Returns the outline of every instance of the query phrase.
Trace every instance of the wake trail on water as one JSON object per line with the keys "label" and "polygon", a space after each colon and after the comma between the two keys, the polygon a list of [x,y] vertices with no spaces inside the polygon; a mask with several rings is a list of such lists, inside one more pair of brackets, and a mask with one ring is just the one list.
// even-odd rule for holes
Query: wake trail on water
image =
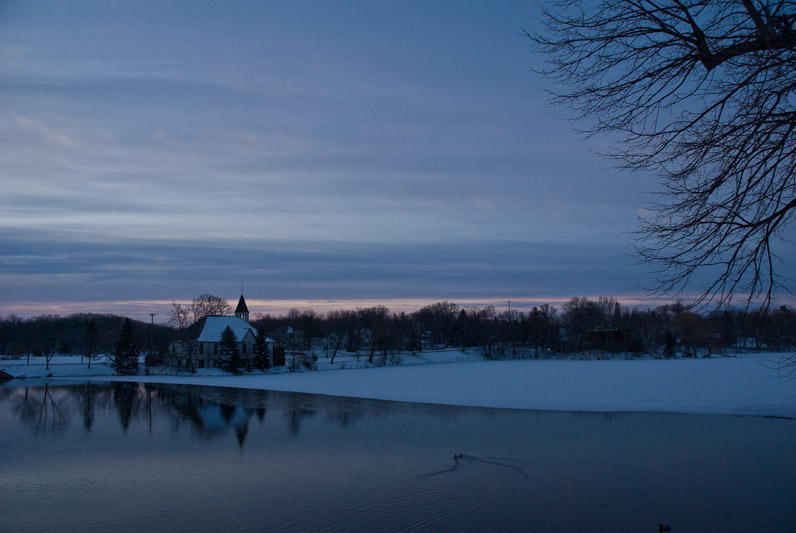
{"label": "wake trail on water", "polygon": [[521,461],[509,458],[495,457],[481,457],[462,454],[458,453],[453,456],[454,464],[447,468],[420,476],[419,479],[429,478],[458,470],[467,465],[478,463],[496,466],[506,468],[515,471],[526,479],[530,479],[527,473],[521,468],[511,463],[517,463]]}

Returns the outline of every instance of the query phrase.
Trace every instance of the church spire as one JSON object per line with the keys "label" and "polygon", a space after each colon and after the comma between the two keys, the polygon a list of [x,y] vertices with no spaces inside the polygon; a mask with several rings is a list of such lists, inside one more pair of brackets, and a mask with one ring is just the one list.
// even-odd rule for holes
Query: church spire
{"label": "church spire", "polygon": [[248,322],[249,318],[249,311],[247,306],[243,295],[241,294],[239,301],[235,310],[235,316],[247,322]]}

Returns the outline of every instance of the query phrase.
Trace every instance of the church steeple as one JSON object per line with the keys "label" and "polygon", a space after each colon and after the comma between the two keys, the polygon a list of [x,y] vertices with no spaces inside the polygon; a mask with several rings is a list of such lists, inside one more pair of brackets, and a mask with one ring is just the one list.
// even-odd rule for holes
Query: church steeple
{"label": "church steeple", "polygon": [[248,322],[249,318],[249,312],[243,295],[241,295],[239,301],[235,310],[235,316],[247,322]]}

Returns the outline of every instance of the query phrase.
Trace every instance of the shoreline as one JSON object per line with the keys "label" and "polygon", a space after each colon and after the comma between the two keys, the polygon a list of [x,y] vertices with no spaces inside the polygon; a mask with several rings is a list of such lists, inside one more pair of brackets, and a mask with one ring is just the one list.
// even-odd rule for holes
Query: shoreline
{"label": "shoreline", "polygon": [[[220,373],[192,374],[122,376],[102,374],[100,365],[89,374],[77,372],[55,372],[58,365],[51,363],[52,380],[127,381],[146,383],[181,384],[267,390],[405,402],[548,411],[613,412],[664,412],[688,414],[717,414],[767,416],[779,418],[796,418],[796,380],[776,378],[774,365],[781,354],[768,353],[704,359],[562,360],[536,360],[468,361],[404,365],[359,369],[355,372],[330,370],[232,375]],[[28,375],[28,383],[48,377]],[[8,370],[9,366],[6,360],[0,364],[0,370]],[[24,380],[11,380],[12,386],[22,385]]]}

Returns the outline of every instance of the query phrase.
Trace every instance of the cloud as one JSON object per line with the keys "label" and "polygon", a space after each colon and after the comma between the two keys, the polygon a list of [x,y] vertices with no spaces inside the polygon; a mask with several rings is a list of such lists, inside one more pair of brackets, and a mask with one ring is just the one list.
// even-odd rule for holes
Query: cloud
{"label": "cloud", "polygon": [[31,117],[26,116],[14,115],[12,118],[20,136],[28,136],[30,140],[28,142],[38,145],[42,145],[47,148],[54,149],[70,149],[78,147],[78,143],[68,136],[55,130],[51,127],[46,125],[41,121]]}
{"label": "cloud", "polygon": [[[15,61],[15,71],[0,84],[5,103],[38,124],[59,124],[57,132],[74,142],[69,158],[31,142],[21,154],[14,126],[0,132],[10,142],[0,150],[7,162],[2,174],[8,195],[0,203],[5,227],[95,227],[120,239],[144,233],[194,239],[208,233],[254,237],[260,235],[308,241],[325,239],[396,242],[490,240],[612,240],[632,226],[639,186],[631,179],[606,187],[600,184],[607,174],[584,149],[574,150],[568,126],[550,120],[553,115],[530,96],[517,92],[511,81],[527,74],[504,69],[496,81],[457,69],[471,64],[495,70],[494,59],[528,57],[516,41],[489,47],[489,56],[456,57],[456,70],[438,73],[431,69],[452,59],[441,51],[455,48],[452,43],[472,38],[438,35],[440,20],[424,21],[425,37],[439,47],[432,52],[402,35],[393,36],[412,50],[427,52],[410,60],[390,56],[396,64],[374,66],[385,59],[345,34],[319,46],[299,46],[282,33],[255,32],[247,25],[233,43],[199,14],[174,30],[197,48],[192,51],[155,29],[150,43],[112,20],[110,7],[99,14],[98,25],[51,57],[25,37],[27,61]],[[92,54],[96,38],[114,34],[115,43]],[[285,16],[285,24],[299,24],[289,9],[269,17]],[[194,30],[210,30],[212,39],[197,42]],[[468,45],[473,51],[488,41],[476,34]],[[389,10],[367,8],[371,17],[386,17]],[[494,15],[492,22],[503,28],[509,19]],[[457,6],[455,17],[472,26]],[[373,33],[365,28],[350,28],[359,35]],[[55,25],[58,17],[38,13]],[[240,7],[261,14],[253,4]],[[124,41],[144,46],[124,48]],[[72,13],[64,19],[77,25]],[[234,55],[238,45],[247,53]]]}
{"label": "cloud", "polygon": [[448,298],[481,298],[542,297],[599,293],[613,295],[638,291],[632,280],[639,280],[621,248],[583,245],[577,248],[541,243],[513,242],[368,244],[345,242],[293,242],[261,239],[256,241],[198,240],[189,243],[168,240],[102,241],[69,241],[62,234],[33,231],[3,232],[0,237],[7,251],[0,261],[0,290],[11,301],[60,301],[99,300],[108,293],[119,299],[181,300],[202,292],[233,293],[243,280],[249,294],[259,299]]}
{"label": "cloud", "polygon": [[16,4],[0,38],[4,75],[0,82],[0,178],[5,189],[0,197],[0,294],[15,302],[152,301],[189,298],[201,292],[231,294],[244,280],[257,298],[287,301],[453,298],[475,299],[629,294],[646,279],[627,256],[626,232],[635,226],[635,212],[654,183],[650,176],[616,175],[589,150],[600,151],[608,140],[575,137],[565,111],[544,106],[543,82],[527,71],[534,58],[519,33],[537,11],[529,2],[416,3],[411,9],[387,3],[361,2],[331,7],[322,2],[272,4],[244,1],[229,9],[212,2],[90,3],[45,2]]}

